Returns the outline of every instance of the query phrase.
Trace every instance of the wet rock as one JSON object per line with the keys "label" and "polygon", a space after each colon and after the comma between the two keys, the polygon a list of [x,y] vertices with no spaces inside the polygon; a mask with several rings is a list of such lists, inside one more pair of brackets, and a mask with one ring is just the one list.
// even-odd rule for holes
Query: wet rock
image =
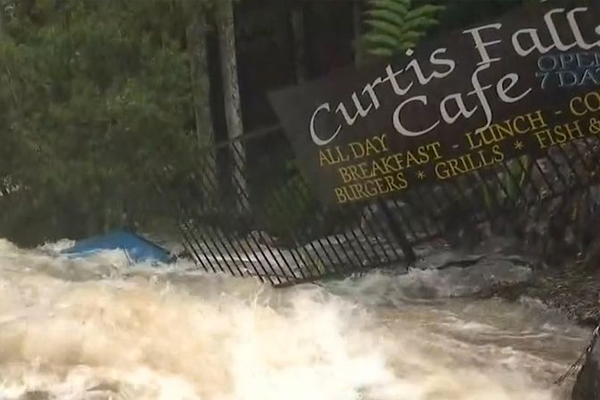
{"label": "wet rock", "polygon": [[483,258],[468,267],[461,267],[453,266],[440,270],[440,278],[444,281],[447,286],[454,288],[454,293],[450,293],[452,297],[491,297],[504,291],[517,288],[519,292],[530,283],[533,275],[532,267],[526,265],[518,264],[513,261],[499,258]]}
{"label": "wet rock", "polygon": [[413,269],[403,277],[399,278],[402,293],[409,298],[427,299],[460,298],[484,298],[496,296],[507,298],[518,298],[532,282],[533,269],[526,259],[515,256],[509,257],[473,255],[460,255],[449,252],[437,254],[424,261],[428,268]]}
{"label": "wet rock", "polygon": [[596,400],[600,399],[600,344],[596,341],[586,358],[585,362],[578,374],[571,395],[572,400]]}
{"label": "wet rock", "polygon": [[436,269],[440,270],[455,266],[456,267],[466,267],[474,265],[484,257],[484,255],[476,254],[463,254],[452,251],[442,251],[429,255],[419,260],[415,265],[417,268],[424,269]]}
{"label": "wet rock", "polygon": [[600,320],[600,309],[599,305],[600,281],[583,267],[582,263],[571,263],[560,269],[553,268],[547,269],[538,269],[532,286],[527,289],[527,295],[539,299],[545,304],[562,312],[581,325],[594,327]]}

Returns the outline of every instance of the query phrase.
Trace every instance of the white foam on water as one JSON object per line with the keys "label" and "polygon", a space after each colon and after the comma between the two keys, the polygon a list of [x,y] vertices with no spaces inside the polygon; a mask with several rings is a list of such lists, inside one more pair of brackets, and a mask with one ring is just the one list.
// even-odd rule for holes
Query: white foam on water
{"label": "white foam on water", "polygon": [[[0,241],[0,399],[23,399],[26,392],[41,391],[56,399],[222,400],[556,400],[565,394],[552,388],[549,377],[559,372],[571,361],[517,341],[514,327],[504,320],[484,315],[495,307],[515,324],[527,324],[519,305],[470,306],[466,303],[405,305],[391,301],[401,292],[372,275],[357,283],[344,282],[347,291],[333,294],[310,284],[278,291],[251,280],[201,273],[184,264],[163,269],[140,265],[132,269],[115,253],[105,252],[88,259],[70,259],[39,250],[22,250],[5,241]],[[563,351],[571,358],[582,343],[568,340]],[[570,326],[557,324],[553,332],[555,343],[561,345],[561,333]],[[522,327],[524,331],[535,333],[536,324]],[[62,248],[62,244],[45,246],[44,250]]]}

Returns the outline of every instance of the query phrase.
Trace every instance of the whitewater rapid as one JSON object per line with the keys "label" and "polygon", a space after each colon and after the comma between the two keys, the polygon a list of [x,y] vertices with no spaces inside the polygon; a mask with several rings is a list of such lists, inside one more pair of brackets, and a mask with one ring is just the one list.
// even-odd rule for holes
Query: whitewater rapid
{"label": "whitewater rapid", "polygon": [[308,284],[285,289],[272,289],[253,280],[202,274],[186,263],[158,269],[145,264],[127,268],[127,259],[117,252],[108,252],[87,260],[65,259],[54,254],[66,241],[34,250],[22,250],[0,239],[0,400],[47,399],[221,400],[566,400],[573,380],[557,386],[552,383],[577,358],[589,339],[590,330],[579,328],[531,299],[512,304],[499,300],[465,300],[444,298],[452,292],[452,287],[443,287],[443,297],[422,299],[409,289],[417,285],[441,286],[434,271],[414,271],[404,276],[387,276],[377,273],[320,286]]}

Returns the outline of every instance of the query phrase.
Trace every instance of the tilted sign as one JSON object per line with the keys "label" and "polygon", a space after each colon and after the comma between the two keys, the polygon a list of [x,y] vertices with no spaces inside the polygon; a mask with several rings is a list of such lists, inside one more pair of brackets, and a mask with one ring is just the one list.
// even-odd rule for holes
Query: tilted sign
{"label": "tilted sign", "polygon": [[563,3],[545,4],[521,8],[498,19],[450,34],[441,39],[421,44],[410,56],[405,55],[388,64],[363,70],[346,69],[323,79],[298,87],[281,90],[271,94],[271,101],[295,150],[301,166],[324,203],[348,204],[396,194],[425,183],[441,182],[509,160],[520,155],[542,156],[550,146],[600,133],[600,7],[596,4],[585,7],[566,7]]}

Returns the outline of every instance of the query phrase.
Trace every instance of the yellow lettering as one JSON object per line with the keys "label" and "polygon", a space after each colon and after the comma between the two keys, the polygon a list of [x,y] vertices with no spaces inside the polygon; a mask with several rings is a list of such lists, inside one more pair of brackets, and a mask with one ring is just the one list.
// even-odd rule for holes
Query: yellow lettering
{"label": "yellow lettering", "polygon": [[554,145],[555,144],[561,144],[566,142],[567,140],[567,134],[564,133],[562,128],[564,127],[562,126],[555,126],[552,131],[553,135],[551,137]]}
{"label": "yellow lettering", "polygon": [[390,191],[390,187],[388,186],[384,186],[384,181],[382,177],[375,179],[374,182],[376,185],[379,193],[384,194],[389,192]]}
{"label": "yellow lettering", "polygon": [[517,133],[522,134],[529,132],[532,128],[528,125],[526,125],[526,128],[519,128],[519,123],[526,123],[525,121],[525,117],[523,116],[518,116],[514,119],[513,126],[514,129]]}
{"label": "yellow lettering", "polygon": [[361,177],[358,179],[368,179],[372,177],[372,175],[369,170],[366,163],[363,162],[357,166],[360,172],[360,174],[356,174]]}
{"label": "yellow lettering", "polygon": [[380,160],[376,160],[373,162],[372,169],[372,176],[377,176],[384,175],[388,173],[388,170],[383,168],[382,167],[379,162],[379,161],[383,161],[381,158]]}
{"label": "yellow lettering", "polygon": [[417,159],[410,150],[406,152],[406,156],[407,160],[406,167],[409,168],[413,162],[418,165],[419,165],[419,161]]}
{"label": "yellow lettering", "polygon": [[402,156],[403,158],[403,153],[397,153],[392,156],[393,158],[396,162],[398,166],[399,171],[400,170],[404,168],[403,161]]}
{"label": "yellow lettering", "polygon": [[427,147],[425,146],[421,146],[417,149],[417,153],[418,153],[420,157],[419,160],[419,164],[425,163],[429,162],[430,157],[428,152],[427,151]]}
{"label": "yellow lettering", "polygon": [[495,163],[499,163],[503,161],[505,157],[504,153],[501,151],[500,146],[496,144],[492,147],[492,151],[494,155],[494,161]]}
{"label": "yellow lettering", "polygon": [[581,129],[579,122],[579,120],[577,120],[569,124],[565,124],[564,127],[567,131],[568,137],[569,135],[569,140],[574,140],[578,138],[582,138],[584,135]]}
{"label": "yellow lettering", "polygon": [[343,182],[344,183],[348,183],[352,181],[353,180],[352,176],[349,172],[347,168],[348,167],[339,167],[338,170],[342,178]]}
{"label": "yellow lettering", "polygon": [[453,176],[455,176],[466,172],[466,170],[461,170],[458,165],[459,161],[460,160],[454,159],[450,159],[448,162],[450,168]]}
{"label": "yellow lettering", "polygon": [[499,137],[497,141],[505,139],[506,137],[505,135],[512,137],[514,137],[514,131],[510,120],[504,121],[504,125],[503,125],[498,124],[492,126],[496,128],[498,135],[499,133]]}
{"label": "yellow lettering", "polygon": [[399,183],[400,190],[405,189],[408,187],[408,182],[405,177],[403,172],[399,172],[396,176],[396,178]]}
{"label": "yellow lettering", "polygon": [[341,187],[339,188],[335,188],[334,191],[336,195],[338,204],[343,204],[347,202],[348,200],[347,194],[345,188]]}
{"label": "yellow lettering", "polygon": [[582,97],[579,96],[572,98],[570,102],[570,110],[572,114],[578,117],[583,116],[589,113],[594,113],[600,111],[600,92],[591,92]]}
{"label": "yellow lettering", "polygon": [[369,156],[373,154],[377,154],[378,152],[377,147],[374,146],[372,142],[368,139],[367,139],[365,143],[366,152],[366,156]]}
{"label": "yellow lettering", "polygon": [[374,186],[374,182],[372,181],[368,181],[363,184],[367,196],[365,197],[372,197],[378,194],[377,188],[375,187]]}
{"label": "yellow lettering", "polygon": [[[533,133],[536,138],[538,142],[540,149],[544,149],[548,147],[546,143],[546,139],[547,139],[551,140],[550,133],[548,129],[540,131]],[[541,136],[543,135],[544,137]]]}
{"label": "yellow lettering", "polygon": [[491,153],[487,150],[480,150],[474,153],[467,153],[457,158],[439,162],[435,165],[434,169],[436,177],[440,180],[443,180],[470,172],[475,171],[502,161],[504,160],[504,155],[499,145],[496,144],[491,147]]}
{"label": "yellow lettering", "polygon": [[439,162],[434,166],[435,173],[438,179],[443,180],[447,179],[451,177],[451,173],[450,172],[447,168],[447,163],[445,162]]}
{"label": "yellow lettering", "polygon": [[466,134],[467,139],[469,143],[470,150],[473,150],[482,147],[483,145],[480,138],[476,145],[475,144],[471,135],[474,133],[470,132]]}
{"label": "yellow lettering", "polygon": [[587,109],[591,112],[595,112],[600,111],[600,93],[596,92],[593,92],[586,94],[584,98],[584,103]]}
{"label": "yellow lettering", "polygon": [[579,117],[584,115],[588,112],[587,111],[584,106],[580,109],[583,111],[578,111],[575,107],[575,103],[576,101],[583,106],[583,99],[580,97],[576,97],[571,100],[570,105],[570,109],[572,114]]}
{"label": "yellow lettering", "polygon": [[386,138],[387,138],[386,134],[382,134],[384,135],[374,137],[373,139],[378,142],[381,150],[380,150],[381,152],[388,151],[387,145],[386,142]]}
{"label": "yellow lettering", "polygon": [[[333,164],[333,161],[329,158],[327,156],[323,150],[320,150],[319,152],[320,166],[329,165]],[[330,149],[326,149],[326,150],[330,157],[331,155]]]}
{"label": "yellow lettering", "polygon": [[350,157],[349,159],[348,155],[344,155],[341,151],[339,146],[337,146],[335,147],[338,157],[337,161],[334,163],[337,163],[349,161]]}
{"label": "yellow lettering", "polygon": [[439,152],[441,145],[439,141],[437,142],[428,144],[426,147],[435,154],[435,160],[442,158],[442,157]]}
{"label": "yellow lettering", "polygon": [[361,143],[357,142],[352,142],[354,143],[349,143],[350,149],[351,149],[355,159],[361,158],[365,156],[365,151],[364,147]]}
{"label": "yellow lettering", "polygon": [[385,176],[384,178],[386,183],[392,190],[393,191],[398,191],[404,189],[395,183],[394,178],[393,176]]}
{"label": "yellow lettering", "polygon": [[531,128],[535,130],[540,129],[547,127],[547,125],[543,117],[541,110],[538,110],[538,111],[532,114],[527,114],[527,117],[531,126]]}

